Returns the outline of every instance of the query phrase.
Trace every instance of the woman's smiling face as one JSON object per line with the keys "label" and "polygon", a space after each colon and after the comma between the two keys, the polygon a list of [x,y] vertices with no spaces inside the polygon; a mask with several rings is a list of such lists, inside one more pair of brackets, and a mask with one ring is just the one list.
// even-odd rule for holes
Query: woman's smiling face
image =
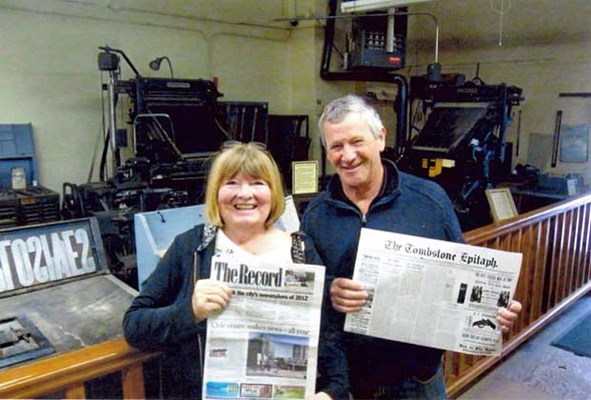
{"label": "woman's smiling face", "polygon": [[263,228],[270,214],[271,208],[271,190],[268,183],[261,179],[253,177],[240,171],[238,174],[231,178],[223,181],[218,192],[218,203],[222,220],[226,229],[241,228],[251,228],[258,225]]}

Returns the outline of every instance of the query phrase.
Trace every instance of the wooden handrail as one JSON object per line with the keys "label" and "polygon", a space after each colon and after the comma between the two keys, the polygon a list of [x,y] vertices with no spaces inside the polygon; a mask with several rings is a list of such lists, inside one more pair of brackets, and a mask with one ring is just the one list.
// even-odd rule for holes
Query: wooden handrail
{"label": "wooden handrail", "polygon": [[518,230],[536,223],[544,221],[578,207],[591,204],[591,194],[586,195],[582,195],[573,199],[549,205],[544,207],[506,220],[481,227],[465,233],[464,237],[467,242],[474,245],[482,245],[488,241]]}
{"label": "wooden handrail", "polygon": [[118,338],[82,349],[43,359],[36,362],[19,366],[0,372],[0,398],[31,398],[38,397],[64,389],[66,398],[84,398],[84,382],[99,377],[118,371],[122,371],[123,398],[145,398],[142,370],[142,363],[159,354],[142,352],[128,345],[124,338]]}
{"label": "wooden handrail", "polygon": [[591,195],[583,195],[576,198],[555,204],[465,233],[465,240],[473,245],[523,253],[523,259],[521,272],[515,296],[523,305],[523,309],[512,331],[506,337],[500,357],[481,357],[449,352],[445,355],[445,370],[448,387],[448,396],[452,398],[462,392],[479,377],[557,316],[565,309],[591,290]]}

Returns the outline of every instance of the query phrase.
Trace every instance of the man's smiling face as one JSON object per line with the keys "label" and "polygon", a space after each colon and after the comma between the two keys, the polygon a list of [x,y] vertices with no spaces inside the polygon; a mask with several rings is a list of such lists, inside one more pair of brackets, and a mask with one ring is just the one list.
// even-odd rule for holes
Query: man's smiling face
{"label": "man's smiling face", "polygon": [[370,187],[381,180],[382,164],[380,154],[385,148],[385,129],[378,133],[377,137],[372,133],[368,124],[358,113],[353,112],[348,114],[341,122],[335,123],[325,122],[323,128],[327,151],[327,156],[339,176],[344,188],[357,191]]}

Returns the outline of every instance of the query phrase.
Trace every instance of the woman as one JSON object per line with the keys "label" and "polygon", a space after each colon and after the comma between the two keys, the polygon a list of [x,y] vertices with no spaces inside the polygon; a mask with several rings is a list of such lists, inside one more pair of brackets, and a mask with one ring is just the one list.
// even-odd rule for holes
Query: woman
{"label": "woman", "polygon": [[[284,195],[277,165],[269,154],[257,144],[234,144],[231,148],[222,151],[212,163],[206,193],[205,212],[208,223],[196,226],[190,230],[177,236],[155,270],[143,284],[141,292],[133,301],[124,318],[123,324],[125,338],[132,345],[143,350],[166,350],[162,360],[167,397],[201,398],[203,353],[206,334],[206,319],[214,312],[225,309],[231,300],[232,292],[228,286],[220,282],[209,279],[212,256],[220,252],[230,253],[239,258],[318,264],[322,264],[311,242],[301,234],[291,236],[273,225],[284,211]],[[344,357],[336,327],[330,323],[332,308],[323,306],[323,319],[320,338],[318,367],[319,377],[315,398],[347,398],[348,386],[346,371],[343,367]]]}

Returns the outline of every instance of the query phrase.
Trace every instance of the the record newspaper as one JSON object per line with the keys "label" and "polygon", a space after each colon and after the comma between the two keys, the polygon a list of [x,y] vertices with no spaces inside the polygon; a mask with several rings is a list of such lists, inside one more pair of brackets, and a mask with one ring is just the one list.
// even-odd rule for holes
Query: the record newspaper
{"label": "the record newspaper", "polygon": [[353,279],[361,282],[369,293],[369,299],[360,312],[347,314],[345,326],[346,331],[408,343],[477,355],[499,355],[502,344],[502,333],[496,317],[497,310],[508,305],[513,297],[521,268],[522,254],[369,229],[364,228],[361,232]]}
{"label": "the record newspaper", "polygon": [[324,279],[324,267],[304,264],[289,264],[285,265],[244,263],[230,256],[219,255],[212,259],[211,279],[226,282],[234,291],[229,305],[224,311],[208,319],[203,391],[203,398],[230,398],[237,399],[248,398],[303,399],[313,394],[315,389],[319,332]]}

